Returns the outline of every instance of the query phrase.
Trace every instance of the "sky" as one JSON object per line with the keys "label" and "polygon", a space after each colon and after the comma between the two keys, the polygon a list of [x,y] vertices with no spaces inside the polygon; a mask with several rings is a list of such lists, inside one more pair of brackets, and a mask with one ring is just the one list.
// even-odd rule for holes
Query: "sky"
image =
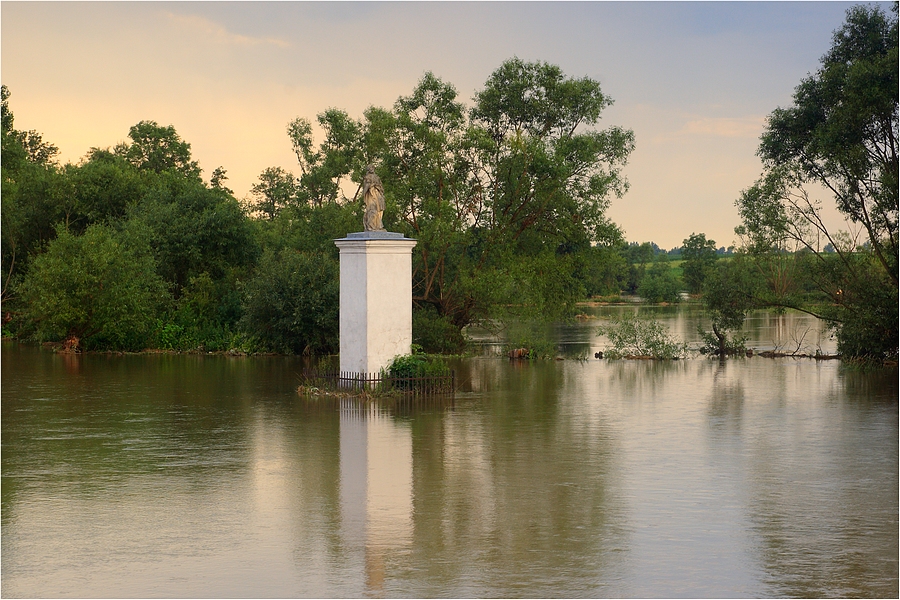
{"label": "sky", "polygon": [[427,71],[454,85],[467,105],[494,70],[511,57],[557,64],[567,76],[594,78],[614,101],[597,127],[620,126],[634,131],[637,144],[624,171],[631,187],[623,197],[614,199],[607,215],[624,229],[628,241],[652,241],[664,248],[679,246],[691,233],[702,233],[722,246],[732,245],[739,220],[734,201],[763,171],[755,150],[767,116],[777,107],[789,107],[794,88],[806,76],[815,72],[852,2],[217,2],[4,2],[0,3],[0,79],[9,88],[16,129],[36,130],[59,148],[61,162],[78,162],[91,147],[109,147],[127,139],[129,127],[145,119],[172,126],[191,147],[206,180],[217,166],[227,169],[227,186],[243,199],[264,169],[275,166],[300,173],[285,127],[298,115],[314,122],[316,115],[334,106],[359,119],[367,106],[391,107],[398,97],[408,94]]}

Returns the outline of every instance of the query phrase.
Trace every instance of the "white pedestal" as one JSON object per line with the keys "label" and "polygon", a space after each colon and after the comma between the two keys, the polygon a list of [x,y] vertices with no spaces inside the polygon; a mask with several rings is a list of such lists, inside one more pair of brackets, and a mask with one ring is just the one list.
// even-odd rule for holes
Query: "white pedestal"
{"label": "white pedestal", "polygon": [[340,251],[340,370],[344,372],[372,374],[388,366],[395,356],[409,354],[412,341],[412,270],[411,251],[417,242],[398,233],[384,232],[349,233],[346,238],[334,240]]}

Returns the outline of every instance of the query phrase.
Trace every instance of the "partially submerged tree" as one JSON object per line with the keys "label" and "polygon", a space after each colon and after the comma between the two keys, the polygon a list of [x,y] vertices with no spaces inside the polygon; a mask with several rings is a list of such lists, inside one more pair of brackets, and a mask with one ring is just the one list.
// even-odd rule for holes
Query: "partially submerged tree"
{"label": "partially submerged tree", "polygon": [[711,333],[700,328],[700,334],[706,344],[700,352],[716,354],[722,358],[741,351],[745,340],[741,332],[747,312],[758,305],[761,287],[761,283],[757,271],[747,263],[744,257],[735,257],[732,261],[719,263],[707,273],[704,287],[703,304],[711,320]]}
{"label": "partially submerged tree", "polygon": [[[835,306],[816,311],[837,328],[839,350],[845,355],[881,358],[897,354],[898,254],[898,38],[897,4],[891,18],[878,7],[857,6],[848,10],[845,25],[834,34],[833,44],[817,73],[804,79],[795,90],[793,107],[776,109],[770,116],[758,150],[766,170],[762,178],[736,201],[743,221],[737,232],[745,238],[747,249],[758,256],[777,256],[803,248],[818,259],[813,268],[819,291]],[[815,188],[822,187],[834,198],[837,209],[847,218],[850,234],[828,229]],[[770,303],[799,307],[789,296],[779,297],[775,288]]]}
{"label": "partially submerged tree", "polygon": [[628,313],[599,328],[597,334],[607,336],[612,345],[606,348],[603,356],[610,359],[629,358],[650,358],[660,360],[667,360],[683,358],[687,355],[688,349],[687,344],[676,340],[663,323],[650,319],[641,319],[634,313]]}

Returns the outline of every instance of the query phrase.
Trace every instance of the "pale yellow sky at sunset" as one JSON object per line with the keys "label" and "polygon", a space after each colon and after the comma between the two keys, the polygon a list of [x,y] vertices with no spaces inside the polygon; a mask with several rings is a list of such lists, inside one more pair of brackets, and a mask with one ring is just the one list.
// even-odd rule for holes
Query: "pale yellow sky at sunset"
{"label": "pale yellow sky at sunset", "polygon": [[60,148],[62,161],[76,162],[92,147],[108,147],[126,139],[129,127],[144,119],[172,126],[189,142],[206,178],[220,165],[227,169],[228,185],[242,199],[264,169],[274,165],[298,172],[285,127],[297,115],[311,119],[329,107],[343,108],[358,119],[369,105],[390,107],[399,96],[408,94],[427,70],[454,85],[466,103],[502,61],[515,56],[558,64],[568,76],[595,78],[616,103],[605,112],[599,126],[618,125],[635,131],[636,148],[625,171],[631,186],[624,198],[614,200],[609,214],[631,241],[654,241],[664,248],[674,247],[693,232],[703,232],[725,247],[733,241],[738,218],[733,201],[762,171],[755,150],[768,112],[790,103],[793,90],[803,76],[816,70],[851,2],[758,3],[617,3],[607,2],[299,3],[1,2],[2,81],[11,91],[10,103],[17,129],[34,129]]}

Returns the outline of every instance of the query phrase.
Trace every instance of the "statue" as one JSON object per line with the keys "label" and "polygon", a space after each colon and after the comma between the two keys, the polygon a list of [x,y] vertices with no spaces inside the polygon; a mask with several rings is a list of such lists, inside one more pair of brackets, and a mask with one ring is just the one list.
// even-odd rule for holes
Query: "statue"
{"label": "statue", "polygon": [[386,231],[382,224],[382,217],[385,206],[385,201],[383,184],[374,170],[374,165],[369,165],[363,180],[363,197],[365,205],[364,226],[364,231]]}

